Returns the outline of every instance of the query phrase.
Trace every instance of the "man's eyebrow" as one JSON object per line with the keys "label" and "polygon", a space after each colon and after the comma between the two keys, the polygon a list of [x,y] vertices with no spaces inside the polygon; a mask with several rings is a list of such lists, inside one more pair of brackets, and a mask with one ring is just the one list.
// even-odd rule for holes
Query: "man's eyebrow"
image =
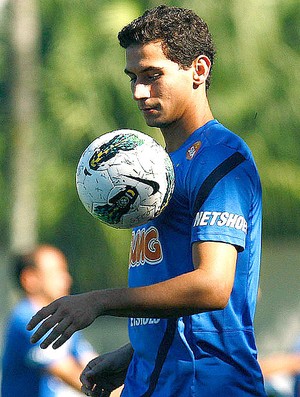
{"label": "man's eyebrow", "polygon": [[[149,66],[149,67],[144,68],[140,70],[140,73],[146,73],[150,71],[160,71],[164,68],[160,67]],[[125,68],[124,71],[125,74],[130,75],[135,75],[135,73]]]}

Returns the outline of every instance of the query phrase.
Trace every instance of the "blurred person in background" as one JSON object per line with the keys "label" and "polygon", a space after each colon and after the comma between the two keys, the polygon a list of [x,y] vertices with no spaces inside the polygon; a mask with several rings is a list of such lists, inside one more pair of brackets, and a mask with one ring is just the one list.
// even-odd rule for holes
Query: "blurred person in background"
{"label": "blurred person in background", "polygon": [[[265,389],[268,397],[300,397],[300,336],[290,351],[284,352],[274,352],[259,358],[260,365],[265,381]],[[259,302],[263,295],[261,288],[259,286],[258,293],[258,300]]]}
{"label": "blurred person in background", "polygon": [[8,320],[4,340],[2,366],[2,397],[69,397],[78,396],[81,385],[79,378],[81,372],[88,361],[96,355],[91,346],[79,333],[73,336],[61,349],[45,351],[30,343],[30,334],[26,329],[27,322],[35,312],[55,299],[70,293],[72,278],[68,270],[68,264],[65,256],[58,248],[48,245],[40,245],[31,253],[16,257],[14,261],[15,278],[24,295],[23,299],[15,306]]}
{"label": "blurred person in background", "polygon": [[300,397],[299,380],[298,378],[300,373],[300,350],[293,352],[273,353],[259,360],[265,381],[265,386],[268,397]]}
{"label": "blurred person in background", "polygon": [[[300,363],[295,374],[294,375],[294,397],[300,397]],[[299,336],[294,347],[294,350],[297,355],[298,353],[298,357],[300,357],[300,334]],[[300,361],[300,358],[299,359]]]}

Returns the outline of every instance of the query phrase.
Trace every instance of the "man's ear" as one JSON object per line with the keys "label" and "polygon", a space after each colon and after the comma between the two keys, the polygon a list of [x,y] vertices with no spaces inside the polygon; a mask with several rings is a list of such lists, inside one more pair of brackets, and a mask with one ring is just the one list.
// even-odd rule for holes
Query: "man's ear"
{"label": "man's ear", "polygon": [[206,82],[207,77],[208,77],[211,65],[211,61],[208,57],[204,55],[199,55],[193,62],[194,73],[193,74],[194,82],[195,86],[198,86]]}

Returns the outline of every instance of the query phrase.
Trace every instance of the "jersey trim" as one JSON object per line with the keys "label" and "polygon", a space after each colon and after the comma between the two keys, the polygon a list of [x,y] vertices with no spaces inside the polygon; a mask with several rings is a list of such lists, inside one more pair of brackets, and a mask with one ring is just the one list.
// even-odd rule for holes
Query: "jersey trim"
{"label": "jersey trim", "polygon": [[169,350],[172,344],[174,338],[177,325],[177,318],[172,318],[167,320],[167,326],[159,347],[155,362],[155,366],[151,374],[150,379],[149,386],[147,390],[141,397],[150,397],[153,393],[156,387],[160,374],[162,368]]}
{"label": "jersey trim", "polygon": [[192,213],[193,217],[195,217],[197,213],[200,209],[214,187],[221,179],[240,164],[247,159],[239,152],[235,152],[216,167],[206,178],[201,185],[197,194]]}

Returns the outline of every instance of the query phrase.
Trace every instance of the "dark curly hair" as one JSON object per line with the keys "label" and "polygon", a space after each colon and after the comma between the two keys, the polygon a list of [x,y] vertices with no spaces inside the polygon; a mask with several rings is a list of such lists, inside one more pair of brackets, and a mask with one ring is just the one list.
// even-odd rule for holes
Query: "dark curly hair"
{"label": "dark curly hair", "polygon": [[[125,49],[132,44],[145,44],[154,41],[161,40],[163,52],[168,59],[179,64],[183,68],[188,68],[199,55],[206,55],[210,60],[212,66],[214,62],[215,50],[211,35],[207,25],[202,19],[191,10],[183,8],[161,5],[152,9],[148,10],[141,16],[134,20],[123,28],[118,35],[118,39],[121,46]],[[209,88],[211,72],[206,80],[206,88]]]}

